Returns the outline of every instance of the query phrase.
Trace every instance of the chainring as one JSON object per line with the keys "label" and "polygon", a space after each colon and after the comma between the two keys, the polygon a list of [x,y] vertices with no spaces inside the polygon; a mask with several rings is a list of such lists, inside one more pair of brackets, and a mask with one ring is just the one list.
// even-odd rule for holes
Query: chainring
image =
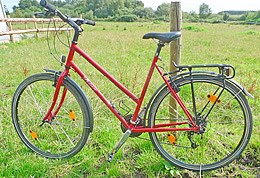
{"label": "chainring", "polygon": [[[137,137],[141,135],[143,133],[141,132],[132,132],[130,135],[130,137]],[[132,120],[133,115],[128,115],[123,118],[128,122],[126,123],[130,124],[131,118]],[[127,130],[123,124],[121,122],[121,129],[124,134]],[[142,126],[143,124],[142,118],[136,126]]]}

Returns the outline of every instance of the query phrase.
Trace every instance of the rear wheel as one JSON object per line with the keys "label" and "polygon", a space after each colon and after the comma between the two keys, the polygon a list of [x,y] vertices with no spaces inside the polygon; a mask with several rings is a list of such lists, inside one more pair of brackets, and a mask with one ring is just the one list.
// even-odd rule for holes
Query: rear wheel
{"label": "rear wheel", "polygon": [[71,80],[65,79],[61,88],[61,92],[60,92],[56,107],[58,104],[61,97],[62,91],[67,90],[66,98],[58,114],[53,118],[52,122],[47,122],[43,123],[42,121],[51,105],[54,94],[55,88],[53,85],[55,80],[57,80],[57,76],[53,74],[45,73],[31,76],[22,82],[14,94],[12,106],[12,117],[14,126],[19,136],[25,145],[33,151],[47,158],[63,158],[72,156],[79,152],[84,146],[92,129],[93,118],[91,109],[85,96],[80,88]]}
{"label": "rear wheel", "polygon": [[[174,133],[150,133],[150,138],[154,146],[161,156],[174,165],[187,169],[198,171],[203,170],[212,170],[226,165],[231,162],[242,153],[249,141],[252,131],[252,115],[248,103],[241,90],[234,86],[231,82],[227,81],[223,84],[223,80],[207,75],[192,75],[193,80],[196,108],[197,109],[196,114],[198,115],[196,123],[204,127],[206,132],[200,134],[188,131],[181,131]],[[189,121],[180,107],[178,110],[173,109],[169,103],[173,98],[168,88],[165,85],[159,92],[154,99],[149,112],[149,127],[155,126],[156,124],[169,123],[169,120],[184,121]],[[194,113],[193,103],[192,99],[191,80],[183,78],[175,80],[176,85],[180,88],[180,92],[178,94],[183,101],[188,110],[192,113]],[[173,137],[177,140],[173,143],[169,137],[169,136]],[[210,111],[211,106],[215,107]],[[186,125],[185,128],[190,127]]]}

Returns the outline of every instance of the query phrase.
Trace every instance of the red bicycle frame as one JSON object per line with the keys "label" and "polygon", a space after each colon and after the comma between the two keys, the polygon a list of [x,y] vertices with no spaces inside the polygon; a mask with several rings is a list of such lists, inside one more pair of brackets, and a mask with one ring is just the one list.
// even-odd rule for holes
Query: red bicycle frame
{"label": "red bicycle frame", "polygon": [[[45,117],[44,121],[51,121],[53,117],[55,117],[59,110],[62,105],[67,93],[67,89],[64,89],[60,102],[54,113],[52,112],[57,102],[59,92],[64,79],[69,74],[69,70],[72,68],[86,83],[96,94],[114,114],[126,128],[131,130],[131,132],[156,132],[179,131],[194,131],[198,132],[199,128],[194,122],[191,115],[178,95],[171,86],[167,79],[160,68],[157,63],[161,49],[163,46],[162,44],[158,44],[157,50],[151,65],[142,90],[139,98],[131,92],[111,75],[101,66],[96,62],[77,45],[77,43],[72,42],[66,64],[64,71],[60,75],[58,79],[56,84],[56,88],[52,104]],[[166,124],[158,124],[151,128],[147,127],[140,126],[136,126],[136,122],[148,87],[154,71],[156,68],[160,75],[161,76],[171,92],[173,97],[174,97],[188,118],[189,122],[174,122]],[[98,89],[80,69],[73,61],[74,56],[75,52],[76,52],[84,58],[101,73],[105,76],[115,85],[130,98],[137,104],[130,124],[126,121],[123,117],[113,106],[106,98]],[[169,126],[184,125],[184,123],[192,127],[182,128],[173,128]]]}

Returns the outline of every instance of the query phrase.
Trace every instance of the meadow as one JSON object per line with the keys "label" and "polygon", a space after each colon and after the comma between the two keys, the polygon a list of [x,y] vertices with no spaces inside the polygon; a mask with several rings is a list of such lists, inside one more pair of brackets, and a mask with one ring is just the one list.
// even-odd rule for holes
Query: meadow
{"label": "meadow", "polygon": [[[111,163],[107,163],[107,157],[114,145],[121,136],[120,124],[105,106],[95,97],[93,93],[76,78],[73,78],[79,82],[89,99],[94,112],[94,130],[83,150],[75,156],[69,159],[55,160],[46,159],[33,153],[21,142],[14,129],[11,118],[11,108],[12,96],[19,84],[27,77],[36,73],[43,72],[43,68],[62,70],[60,64],[51,57],[48,48],[46,38],[34,39],[25,39],[15,44],[0,44],[0,114],[0,177],[200,177],[256,177],[260,175],[260,115],[258,111],[260,107],[259,79],[260,75],[260,26],[255,26],[219,24],[184,23],[182,35],[182,55],[181,64],[201,64],[224,63],[233,65],[236,69],[236,75],[235,80],[245,87],[255,98],[248,98],[253,113],[254,125],[252,137],[246,149],[240,157],[230,165],[217,170],[200,174],[173,167],[157,154],[149,141],[137,139],[129,139]],[[149,32],[169,32],[169,24],[156,22],[121,23],[98,22],[96,27],[84,27],[85,31],[79,41],[80,46],[134,93],[139,94],[157,45],[151,40],[143,40],[142,36]],[[101,75],[79,57],[76,55],[76,60],[97,86],[112,102],[118,105],[119,101],[124,100],[130,109],[134,105],[120,92]],[[162,82],[155,76],[148,94],[151,95]],[[161,55],[167,66],[169,62],[169,46],[165,46]],[[67,48],[57,43],[57,55],[66,54]],[[61,38],[66,42],[65,34],[61,34]],[[53,42],[51,42],[52,49],[54,52]]]}

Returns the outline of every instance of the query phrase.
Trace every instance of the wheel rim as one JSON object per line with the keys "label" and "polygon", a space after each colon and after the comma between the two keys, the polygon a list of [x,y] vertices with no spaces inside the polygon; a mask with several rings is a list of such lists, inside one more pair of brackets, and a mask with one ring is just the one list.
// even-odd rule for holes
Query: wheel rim
{"label": "wheel rim", "polygon": [[[194,142],[199,145],[196,149],[192,149],[190,140],[189,140],[186,132],[171,133],[177,137],[177,141],[175,145],[170,144],[166,133],[151,133],[150,136],[153,143],[158,152],[166,159],[175,165],[189,169],[198,170],[202,169],[205,170],[215,169],[229,163],[238,155],[239,155],[246,145],[251,134],[250,126],[251,126],[250,120],[251,114],[248,110],[247,106],[241,97],[241,92],[234,95],[237,97],[232,96],[228,91],[235,93],[234,88],[228,84],[228,90],[225,90],[220,97],[220,103],[215,106],[208,118],[208,123],[206,129],[206,133],[202,135],[194,134],[193,137]],[[224,84],[219,81],[213,81],[210,83],[203,83],[209,81],[201,80],[196,80],[196,76],[194,79],[194,87],[197,92],[195,94],[198,108],[197,113],[200,113],[205,103],[210,102],[209,94],[213,95],[217,88]],[[151,127],[155,124],[166,122],[165,120],[158,120],[165,118],[168,123],[170,114],[168,113],[169,107],[169,98],[165,97],[170,92],[165,89],[161,99],[155,99],[154,102],[158,105],[160,104],[159,108],[154,109],[154,113],[150,115],[151,120],[149,124]],[[185,84],[190,83],[186,80],[182,80],[178,82],[181,91],[178,93],[183,100],[186,106],[186,103],[191,111],[192,102],[190,92],[190,86]],[[178,111],[178,121],[186,121],[180,118],[185,118],[183,112]],[[207,108],[203,111],[206,113]],[[242,101],[241,105],[238,101]]]}
{"label": "wheel rim", "polygon": [[[55,87],[52,86],[54,82],[49,79],[33,82],[25,88],[22,89],[21,94],[18,100],[17,108],[15,112],[16,118],[16,129],[23,142],[32,150],[46,157],[55,158],[67,157],[73,155],[81,149],[86,140],[87,133],[86,130],[88,129],[84,120],[84,113],[82,113],[82,109],[78,101],[79,96],[74,97],[72,93],[70,92],[71,88],[69,85],[65,88],[68,88],[68,92],[63,105],[60,110],[60,111],[51,123],[45,123],[41,126],[44,117],[52,101],[54,93]],[[75,117],[74,119],[70,116],[72,112]],[[61,92],[65,87],[66,83],[62,87]]]}

